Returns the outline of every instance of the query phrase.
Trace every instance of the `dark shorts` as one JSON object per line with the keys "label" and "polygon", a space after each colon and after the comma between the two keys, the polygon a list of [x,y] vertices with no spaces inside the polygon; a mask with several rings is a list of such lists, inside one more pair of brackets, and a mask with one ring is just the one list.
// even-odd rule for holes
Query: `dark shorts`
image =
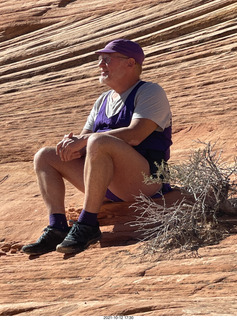
{"label": "dark shorts", "polygon": [[[161,190],[152,196],[150,197],[153,199],[161,198],[162,196],[171,191],[172,191],[171,185],[167,183],[163,183],[162,186]],[[106,195],[107,196],[105,197],[114,202],[122,202],[124,201],[112,193],[108,188],[107,190]]]}
{"label": "dark shorts", "polygon": [[108,199],[114,202],[123,202],[123,200],[118,197],[114,194],[108,189],[107,190],[106,195],[105,195],[107,199]]}

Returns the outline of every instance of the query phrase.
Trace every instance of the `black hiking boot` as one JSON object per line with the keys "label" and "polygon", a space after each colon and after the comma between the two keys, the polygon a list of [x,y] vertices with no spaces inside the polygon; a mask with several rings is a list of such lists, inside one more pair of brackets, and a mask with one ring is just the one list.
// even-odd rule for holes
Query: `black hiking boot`
{"label": "black hiking boot", "polygon": [[101,232],[98,225],[94,227],[95,226],[90,226],[82,224],[77,221],[72,227],[70,231],[64,240],[61,244],[57,245],[56,250],[58,252],[69,254],[70,253],[78,253],[82,251],[87,248],[90,244],[95,243],[101,238]]}
{"label": "black hiking boot", "polygon": [[69,231],[64,231],[54,228],[50,226],[48,226],[44,229],[44,233],[41,236],[35,243],[23,246],[21,250],[23,252],[30,255],[39,255],[47,253],[56,250],[56,246],[63,241],[63,239],[67,236],[68,232]]}

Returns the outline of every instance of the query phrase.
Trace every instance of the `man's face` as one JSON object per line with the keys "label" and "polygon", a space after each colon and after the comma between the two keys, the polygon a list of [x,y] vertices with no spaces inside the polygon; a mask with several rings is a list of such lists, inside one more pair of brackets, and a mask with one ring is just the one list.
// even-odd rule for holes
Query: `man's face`
{"label": "man's face", "polygon": [[128,61],[129,58],[125,56],[118,53],[113,53],[109,54],[101,54],[99,57],[99,62],[98,66],[99,66],[101,70],[101,74],[99,79],[101,84],[102,83],[107,84],[107,85],[112,87],[123,80],[126,75],[126,68]]}

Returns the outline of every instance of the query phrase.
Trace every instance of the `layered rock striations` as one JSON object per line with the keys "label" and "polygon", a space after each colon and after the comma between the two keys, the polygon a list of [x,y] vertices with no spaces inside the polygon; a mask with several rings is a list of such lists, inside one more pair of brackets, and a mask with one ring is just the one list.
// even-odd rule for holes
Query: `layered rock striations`
{"label": "layered rock striations", "polygon": [[[114,205],[108,204],[103,207],[99,216],[103,237],[101,241],[81,254],[67,258],[55,252],[32,259],[20,252],[21,245],[36,240],[48,222],[47,214],[41,199],[32,165],[34,153],[43,145],[54,145],[67,133],[80,131],[95,100],[105,88],[98,83],[98,68],[94,51],[112,39],[125,37],[137,41],[143,46],[146,56],[143,72],[143,80],[158,82],[166,91],[172,107],[174,131],[171,162],[184,161],[192,150],[200,147],[194,140],[217,142],[225,160],[231,164],[236,153],[236,142],[237,42],[236,27],[237,5],[235,0],[174,0],[160,1],[149,0],[139,1],[61,0],[17,1],[3,0],[0,6],[0,114],[1,128],[0,151],[0,186],[1,190],[0,225],[0,260],[1,276],[0,315],[60,316],[105,315],[237,315],[236,298],[236,234],[232,234],[218,244],[181,255],[176,252],[158,257],[144,256],[135,231],[125,223],[134,218],[134,213],[126,204]],[[68,213],[79,215],[84,196],[67,184],[66,204]]]}

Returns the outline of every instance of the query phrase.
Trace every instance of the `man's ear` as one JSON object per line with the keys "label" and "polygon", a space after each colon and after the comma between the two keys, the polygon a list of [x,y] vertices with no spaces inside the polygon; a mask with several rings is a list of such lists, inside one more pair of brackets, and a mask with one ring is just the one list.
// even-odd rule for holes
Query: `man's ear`
{"label": "man's ear", "polygon": [[128,61],[128,66],[131,67],[135,65],[136,63],[135,59],[133,58],[129,58]]}

